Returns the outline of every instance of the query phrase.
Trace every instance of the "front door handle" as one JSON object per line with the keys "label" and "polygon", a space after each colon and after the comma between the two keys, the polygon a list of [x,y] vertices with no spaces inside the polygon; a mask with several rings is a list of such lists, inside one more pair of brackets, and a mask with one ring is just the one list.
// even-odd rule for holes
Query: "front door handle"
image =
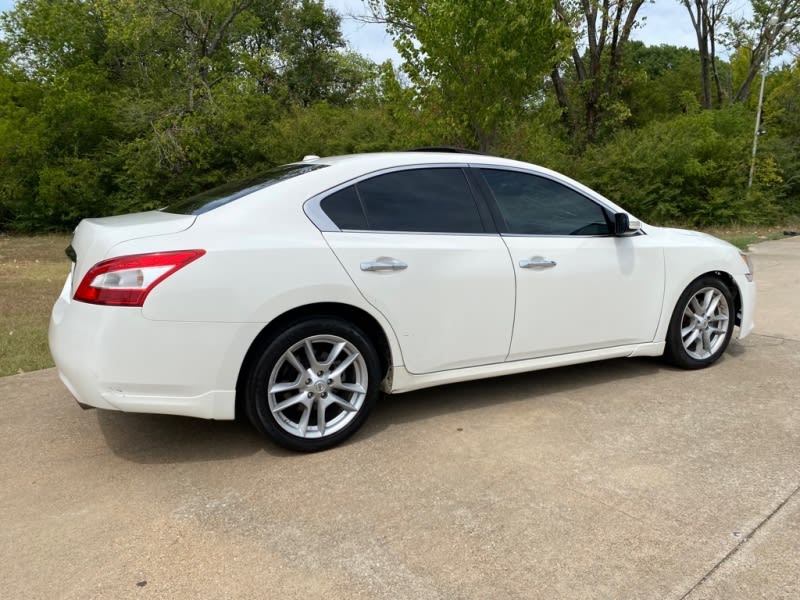
{"label": "front door handle", "polygon": [[540,256],[536,256],[528,259],[524,259],[519,261],[519,265],[521,268],[542,269],[551,268],[556,266],[558,264],[554,261],[550,260]]}
{"label": "front door handle", "polygon": [[401,261],[393,258],[385,257],[380,257],[372,261],[360,263],[360,269],[363,271],[398,271],[406,269],[408,265]]}

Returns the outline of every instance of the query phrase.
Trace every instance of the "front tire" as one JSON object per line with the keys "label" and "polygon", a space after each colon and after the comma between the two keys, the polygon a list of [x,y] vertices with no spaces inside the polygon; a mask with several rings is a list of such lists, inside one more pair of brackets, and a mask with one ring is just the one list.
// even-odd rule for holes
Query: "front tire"
{"label": "front tire", "polygon": [[268,345],[250,371],[247,381],[245,403],[248,416],[255,427],[279,445],[294,451],[311,452],[327,449],[340,443],[355,432],[364,422],[379,393],[380,363],[376,350],[368,337],[357,327],[341,319],[320,317],[307,320],[291,326]]}
{"label": "front tire", "polygon": [[733,295],[725,283],[716,277],[704,276],[692,282],[682,294],[673,312],[666,339],[665,357],[676,366],[686,369],[697,369],[706,367],[712,364],[723,354],[729,343],[733,333],[735,317],[735,307]]}

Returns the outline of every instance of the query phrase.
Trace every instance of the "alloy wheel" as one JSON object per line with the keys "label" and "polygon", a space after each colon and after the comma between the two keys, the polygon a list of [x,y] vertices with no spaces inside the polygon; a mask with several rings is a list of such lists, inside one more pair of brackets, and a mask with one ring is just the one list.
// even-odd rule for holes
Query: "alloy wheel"
{"label": "alloy wheel", "polygon": [[688,302],[682,314],[680,334],[683,346],[688,355],[697,360],[704,360],[715,354],[724,345],[728,332],[730,315],[728,303],[724,295],[719,289],[712,287],[704,287],[695,293]]}
{"label": "alloy wheel", "polygon": [[269,409],[278,425],[288,433],[299,438],[310,439],[326,437],[344,429],[356,416],[366,397],[368,386],[368,370],[364,358],[355,346],[344,338],[332,335],[312,335],[294,344],[279,357],[270,374],[267,393]]}

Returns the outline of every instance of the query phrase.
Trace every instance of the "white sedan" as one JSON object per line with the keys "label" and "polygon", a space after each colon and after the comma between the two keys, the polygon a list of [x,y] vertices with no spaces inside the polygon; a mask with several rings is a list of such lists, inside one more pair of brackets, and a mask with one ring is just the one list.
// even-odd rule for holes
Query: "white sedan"
{"label": "white sedan", "polygon": [[740,339],[752,331],[755,296],[751,260],[730,244],[701,233],[645,225],[607,199],[563,175],[530,164],[483,155],[448,152],[396,152],[322,158],[314,156],[193,197],[158,211],[81,221],[67,250],[73,268],[51,314],[50,347],[62,381],[81,405],[113,410],[233,419],[239,410],[276,443],[300,451],[322,450],[340,442],[359,429],[380,392],[397,393],[436,385],[611,358],[664,355],[680,368],[704,368],[722,356],[737,325]]}

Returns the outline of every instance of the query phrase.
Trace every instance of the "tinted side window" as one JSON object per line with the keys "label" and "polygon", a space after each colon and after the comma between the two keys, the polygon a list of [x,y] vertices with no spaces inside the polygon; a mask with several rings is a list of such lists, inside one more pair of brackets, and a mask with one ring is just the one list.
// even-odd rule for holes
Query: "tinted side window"
{"label": "tinted side window", "polygon": [[366,214],[368,229],[378,231],[465,233],[483,233],[484,229],[477,206],[463,171],[458,168],[431,168],[406,170],[381,175],[359,182],[356,186]]}
{"label": "tinted side window", "polygon": [[325,213],[340,229],[347,230],[364,230],[368,229],[366,218],[354,186],[349,186],[330,195],[322,200],[320,206]]}
{"label": "tinted side window", "polygon": [[550,179],[519,172],[487,169],[483,169],[482,172],[493,194],[506,225],[505,231],[509,233],[551,235],[608,235],[610,231],[603,209],[591,200],[579,193]]}

